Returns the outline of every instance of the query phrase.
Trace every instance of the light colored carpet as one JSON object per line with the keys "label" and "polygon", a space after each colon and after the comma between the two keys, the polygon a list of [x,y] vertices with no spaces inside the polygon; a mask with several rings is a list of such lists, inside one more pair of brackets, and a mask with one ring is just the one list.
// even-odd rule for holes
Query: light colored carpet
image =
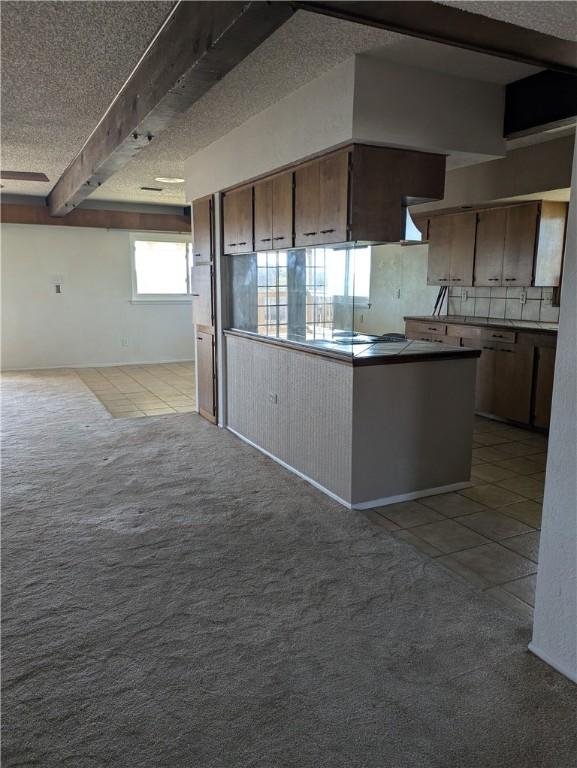
{"label": "light colored carpet", "polygon": [[3,564],[4,574],[4,767],[81,768],[425,768],[574,768],[577,757],[577,688],[525,651],[531,630],[525,621],[445,572],[442,567],[356,513],[345,510],[226,432],[189,413],[132,420],[112,419],[71,372],[9,375],[4,378]]}

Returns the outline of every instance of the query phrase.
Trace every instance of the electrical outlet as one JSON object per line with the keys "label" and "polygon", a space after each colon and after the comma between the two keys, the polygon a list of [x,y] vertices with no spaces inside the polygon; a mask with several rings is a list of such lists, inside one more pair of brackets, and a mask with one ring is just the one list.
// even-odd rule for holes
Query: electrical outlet
{"label": "electrical outlet", "polygon": [[523,305],[527,302],[527,295],[526,291],[522,291],[519,298],[520,304]]}
{"label": "electrical outlet", "polygon": [[269,393],[269,402],[276,404],[278,403],[278,395],[275,393]]}

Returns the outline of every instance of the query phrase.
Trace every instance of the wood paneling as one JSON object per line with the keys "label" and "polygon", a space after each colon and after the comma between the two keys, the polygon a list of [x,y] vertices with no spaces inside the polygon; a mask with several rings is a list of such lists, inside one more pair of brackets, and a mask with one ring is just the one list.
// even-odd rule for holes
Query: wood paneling
{"label": "wood paneling", "polygon": [[292,247],[293,241],[293,172],[289,172],[276,176],[272,180],[272,208],[273,212],[272,225],[272,235],[275,248],[285,248]]}
{"label": "wood paneling", "polygon": [[536,350],[537,359],[534,395],[533,418],[533,424],[538,427],[548,429],[550,422],[554,375],[556,351],[554,348],[546,347],[538,347]]}
{"label": "wood paneling", "polygon": [[198,382],[197,396],[199,413],[205,418],[212,422],[216,422],[216,389],[214,335],[197,330],[196,335],[197,340],[196,353],[197,378]]}
{"label": "wood paneling", "polygon": [[0,209],[0,215],[2,223],[80,227],[86,227],[143,231],[174,232],[190,234],[191,228],[191,221],[187,215],[145,213],[99,209],[77,208],[64,218],[57,218],[50,216],[48,209],[43,206],[31,206],[11,204],[1,204]]}
{"label": "wood paneling", "polygon": [[524,286],[530,286],[532,282],[539,210],[539,203],[524,205],[507,208],[507,214],[505,244],[503,260],[503,270],[502,285],[507,287]]}
{"label": "wood paneling", "polygon": [[267,179],[254,185],[254,243],[256,251],[269,250],[273,247],[273,180]]}
{"label": "wood paneling", "polygon": [[477,215],[477,228],[473,285],[494,287],[502,285],[502,277],[507,217],[507,208],[479,211]]}
{"label": "wood paneling", "polygon": [[320,161],[315,161],[297,168],[295,172],[295,246],[309,246],[321,242],[319,234],[320,192]]}
{"label": "wood paneling", "polygon": [[319,162],[319,214],[318,229],[321,242],[326,243],[341,243],[348,240],[348,192],[349,188],[348,169],[349,154],[348,150],[322,158]]}
{"label": "wood paneling", "polygon": [[211,263],[213,256],[213,233],[212,197],[207,197],[193,201],[192,207],[193,231],[193,258],[194,264],[201,264]]}
{"label": "wood paneling", "polygon": [[450,278],[450,253],[452,237],[452,224],[450,216],[440,216],[435,218],[431,219],[429,227],[429,239],[428,262],[427,281],[428,285],[448,285]]}

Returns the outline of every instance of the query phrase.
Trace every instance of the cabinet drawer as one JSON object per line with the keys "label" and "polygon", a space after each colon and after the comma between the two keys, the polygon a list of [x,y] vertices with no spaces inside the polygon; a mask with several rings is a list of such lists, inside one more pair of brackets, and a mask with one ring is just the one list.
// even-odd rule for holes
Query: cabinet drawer
{"label": "cabinet drawer", "polygon": [[447,335],[453,337],[457,337],[465,339],[481,339],[481,328],[465,325],[447,324]]}
{"label": "cabinet drawer", "polygon": [[484,340],[495,341],[501,343],[509,343],[514,344],[516,341],[516,332],[512,331],[506,331],[499,329],[490,330],[492,329],[482,328],[481,338]]}
{"label": "cabinet drawer", "polygon": [[445,336],[447,332],[447,324],[435,322],[434,321],[428,322],[422,322],[410,321],[406,323],[407,333],[414,334],[423,334],[428,335],[432,334]]}

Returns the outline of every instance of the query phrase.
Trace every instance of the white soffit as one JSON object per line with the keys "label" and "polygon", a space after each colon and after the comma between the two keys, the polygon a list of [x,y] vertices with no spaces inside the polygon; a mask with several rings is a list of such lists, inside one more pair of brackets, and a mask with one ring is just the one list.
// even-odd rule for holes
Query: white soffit
{"label": "white soffit", "polygon": [[369,56],[356,56],[299,89],[192,156],[185,164],[187,200],[192,200],[234,185],[331,148],[352,142],[377,144],[447,154],[458,153],[461,164],[478,162],[503,156],[506,148],[502,133],[504,101],[504,86],[406,66]]}

